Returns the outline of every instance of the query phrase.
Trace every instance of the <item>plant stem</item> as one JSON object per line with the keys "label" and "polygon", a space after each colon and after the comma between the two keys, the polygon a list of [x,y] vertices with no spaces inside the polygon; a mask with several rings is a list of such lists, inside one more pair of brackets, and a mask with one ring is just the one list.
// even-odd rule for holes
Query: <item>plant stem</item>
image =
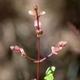
{"label": "plant stem", "polygon": [[[37,24],[36,28],[36,32],[38,30],[39,31],[40,30],[39,21],[38,8],[38,7],[35,3],[34,5],[34,9],[36,14],[35,15],[35,20],[37,21],[36,25]],[[38,33],[37,34],[37,46],[38,52],[37,57],[38,59],[36,60],[40,61],[40,37]],[[37,80],[40,80],[40,63],[41,62],[37,63]]]}
{"label": "plant stem", "polygon": [[27,55],[23,56],[31,61],[35,61],[36,60],[30,57],[26,54]]}
{"label": "plant stem", "polygon": [[[41,62],[37,63],[37,80],[41,79],[40,78],[40,63]],[[38,61],[40,61],[40,38],[37,38],[38,48]]]}
{"label": "plant stem", "polygon": [[[39,30],[40,29],[39,26],[39,20],[38,11],[38,7],[39,6],[35,5],[36,7],[36,11],[35,9],[36,13],[36,17],[37,23],[37,28],[35,29]],[[40,37],[37,37],[37,41],[38,53],[38,61],[40,61]],[[40,78],[40,63],[37,63],[37,80],[41,79]]]}

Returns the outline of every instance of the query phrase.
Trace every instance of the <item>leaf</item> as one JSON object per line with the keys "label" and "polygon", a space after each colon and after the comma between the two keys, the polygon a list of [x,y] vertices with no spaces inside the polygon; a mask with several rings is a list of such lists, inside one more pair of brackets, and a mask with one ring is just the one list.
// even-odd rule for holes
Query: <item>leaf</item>
{"label": "leaf", "polygon": [[54,71],[57,69],[53,66],[49,66],[51,67],[48,67],[45,73],[45,75],[44,80],[54,80],[54,75],[53,77]]}

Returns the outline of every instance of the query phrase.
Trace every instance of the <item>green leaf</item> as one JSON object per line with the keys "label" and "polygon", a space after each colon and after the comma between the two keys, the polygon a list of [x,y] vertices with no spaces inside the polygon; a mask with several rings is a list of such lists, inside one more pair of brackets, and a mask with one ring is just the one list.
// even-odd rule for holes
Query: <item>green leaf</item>
{"label": "green leaf", "polygon": [[54,76],[53,75],[55,71],[56,68],[53,66],[49,66],[51,67],[48,67],[45,73],[45,75],[44,80],[54,80]]}

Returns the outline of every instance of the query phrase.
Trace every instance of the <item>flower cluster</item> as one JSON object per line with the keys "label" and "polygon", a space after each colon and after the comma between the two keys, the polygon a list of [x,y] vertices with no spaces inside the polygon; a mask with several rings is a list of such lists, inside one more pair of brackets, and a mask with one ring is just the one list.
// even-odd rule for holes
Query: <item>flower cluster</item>
{"label": "flower cluster", "polygon": [[57,52],[61,50],[62,50],[62,49],[65,45],[66,47],[67,41],[60,41],[56,47],[54,44],[51,48],[51,53],[58,54]]}
{"label": "flower cluster", "polygon": [[34,5],[34,8],[35,12],[30,10],[29,13],[31,15],[35,17],[34,24],[35,29],[36,27],[36,31],[37,37],[40,37],[43,33],[42,29],[41,28],[41,21],[40,23],[39,18],[45,14],[47,12],[43,11],[39,13],[38,14],[38,9],[37,5]]}
{"label": "flower cluster", "polygon": [[15,51],[21,54],[21,56],[25,56],[26,54],[23,48],[18,47],[20,46],[14,45],[16,46],[10,46],[10,49]]}

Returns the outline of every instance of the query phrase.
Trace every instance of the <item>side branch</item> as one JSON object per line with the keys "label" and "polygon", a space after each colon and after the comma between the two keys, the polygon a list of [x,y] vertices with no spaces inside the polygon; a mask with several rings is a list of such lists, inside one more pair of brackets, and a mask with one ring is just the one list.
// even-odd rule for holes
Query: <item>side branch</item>
{"label": "side branch", "polygon": [[16,46],[10,46],[10,49],[17,52],[21,54],[21,56],[25,57],[25,58],[29,59],[29,60],[34,62],[36,60],[30,57],[25,53],[24,49],[19,47],[20,46],[14,45]]}
{"label": "side branch", "polygon": [[64,45],[65,47],[67,43],[67,41],[60,41],[57,45],[56,47],[55,45],[51,46],[51,53],[47,56],[39,60],[35,61],[34,62],[34,63],[38,63],[42,62],[53,55],[53,54],[57,55],[59,51],[63,49]]}
{"label": "side branch", "polygon": [[51,53],[47,56],[43,58],[38,61],[39,60],[34,61],[34,63],[39,63],[44,61],[48,58],[52,56],[54,54],[59,54],[55,52],[56,53]]}

